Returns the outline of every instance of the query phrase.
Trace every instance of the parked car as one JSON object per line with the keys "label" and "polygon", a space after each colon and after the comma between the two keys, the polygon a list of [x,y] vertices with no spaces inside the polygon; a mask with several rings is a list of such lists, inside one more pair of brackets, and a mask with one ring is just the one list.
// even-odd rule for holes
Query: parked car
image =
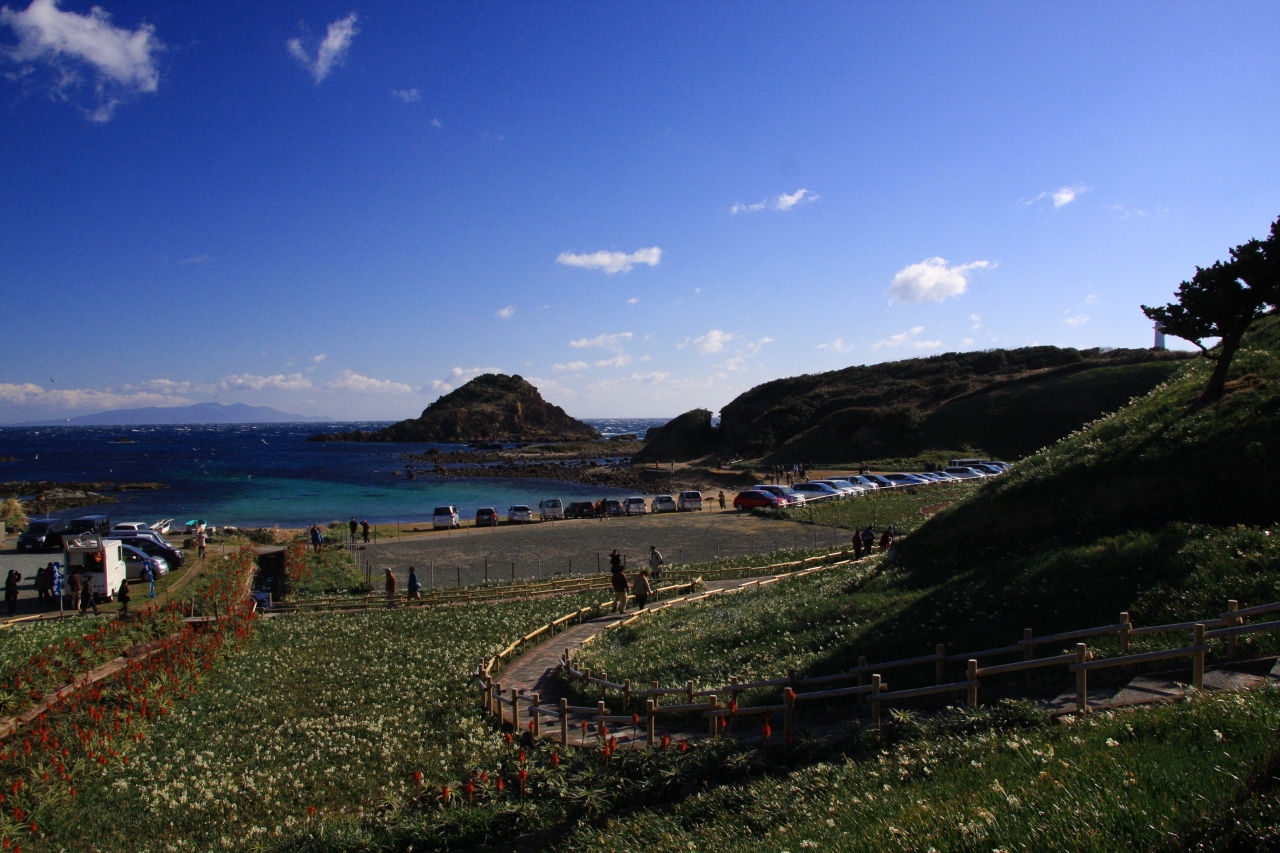
{"label": "parked car", "polygon": [[677,508],[682,511],[701,511],[703,508],[703,498],[700,491],[692,490],[681,491],[677,504]]}
{"label": "parked car", "polygon": [[113,530],[118,531],[134,531],[151,530],[150,525],[144,522],[120,522],[114,525]]}
{"label": "parked car", "polygon": [[676,501],[671,495],[657,495],[651,502],[651,512],[655,513],[664,512],[676,512],[679,508]]}
{"label": "parked car", "polygon": [[881,488],[880,484],[866,476],[856,475],[846,475],[843,479],[855,485],[860,485],[864,486],[871,491]]}
{"label": "parked car", "polygon": [[130,540],[148,540],[162,545],[169,546],[168,541],[158,533],[150,529],[140,530],[118,530],[113,530],[106,534],[107,538]]}
{"label": "parked car", "polygon": [[925,485],[930,484],[928,480],[917,475],[904,473],[893,473],[883,475],[897,486],[901,487]]}
{"label": "parked car", "polygon": [[865,479],[875,483],[878,487],[887,489],[897,487],[897,484],[881,475],[867,474],[868,475],[863,475]]}
{"label": "parked car", "polygon": [[92,536],[100,536],[108,534],[111,530],[111,523],[109,517],[104,515],[90,515],[71,520],[68,524],[67,535],[71,537]]}
{"label": "parked car", "polygon": [[626,514],[626,509],[622,501],[615,499],[607,499],[604,503],[604,516],[620,516]]}
{"label": "parked car", "polygon": [[591,502],[587,501],[570,503],[566,509],[565,514],[565,518],[596,518],[595,505]]}
{"label": "parked car", "polygon": [[798,484],[793,487],[796,491],[804,494],[806,498],[809,502],[838,499],[842,494],[835,489],[825,483],[815,482],[807,482]]}
{"label": "parked car", "polygon": [[778,485],[763,484],[754,488],[757,490],[764,491],[773,495],[780,500],[785,508],[796,508],[803,507],[806,502],[805,496],[789,487]]}
{"label": "parked car", "polygon": [[768,492],[753,489],[741,492],[734,498],[733,503],[735,510],[742,511],[755,508],[778,509],[782,507],[782,502],[778,497]]}
{"label": "parked car", "polygon": [[1004,469],[992,463],[980,463],[973,466],[969,466],[981,472],[986,473],[992,476],[998,476],[1004,473]]}
{"label": "parked car", "polygon": [[526,505],[516,505],[508,508],[507,519],[508,523],[521,523],[532,522],[533,518],[533,514],[531,508]]}
{"label": "parked car", "polygon": [[852,496],[857,496],[874,490],[870,486],[860,483],[854,483],[845,478],[832,477],[820,481],[827,483],[843,490],[852,490]]}
{"label": "parked car", "polygon": [[498,526],[499,522],[499,515],[494,507],[484,507],[477,510],[475,517],[475,526]]}
{"label": "parked car", "polygon": [[144,531],[114,531],[105,538],[121,541],[124,546],[133,547],[152,557],[163,559],[170,568],[181,568],[185,562],[185,555],[182,550],[173,547],[167,541],[159,540],[149,535],[142,535]]}
{"label": "parked car", "polygon": [[978,471],[972,468],[966,467],[950,466],[943,470],[955,479],[966,480],[981,479],[990,475]]}
{"label": "parked car", "polygon": [[837,491],[841,497],[852,497],[856,496],[859,490],[851,484],[837,480],[828,478],[826,479],[811,481],[829,486]]}
{"label": "parked car", "polygon": [[645,514],[649,511],[646,501],[641,497],[630,497],[625,500],[624,505],[625,514],[630,515],[636,515]]}
{"label": "parked car", "polygon": [[35,551],[43,550],[48,551],[60,549],[63,543],[63,536],[66,532],[68,526],[66,521],[62,519],[44,519],[31,521],[19,536],[16,545],[18,551],[30,550]]}
{"label": "parked car", "polygon": [[950,476],[942,472],[922,472],[915,475],[935,483],[944,483],[951,480]]}
{"label": "parked car", "polygon": [[564,506],[563,502],[558,498],[550,498],[540,501],[539,508],[540,520],[544,521],[562,519],[565,517]]}
{"label": "parked car", "polygon": [[149,566],[153,573],[154,578],[158,578],[168,573],[169,569],[167,562],[161,558],[150,556],[139,549],[130,545],[122,544],[121,548],[126,570],[126,577],[131,580],[142,580],[143,568]]}
{"label": "parked car", "polygon": [[460,518],[456,506],[448,505],[435,508],[432,519],[433,529],[447,529],[460,527]]}

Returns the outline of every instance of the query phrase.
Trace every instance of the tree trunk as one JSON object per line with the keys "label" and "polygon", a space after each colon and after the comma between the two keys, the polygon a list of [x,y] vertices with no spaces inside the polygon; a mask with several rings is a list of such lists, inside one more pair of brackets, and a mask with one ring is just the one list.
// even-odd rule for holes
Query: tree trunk
{"label": "tree trunk", "polygon": [[1220,344],[1220,350],[1215,367],[1208,384],[1200,398],[1201,402],[1208,403],[1215,402],[1223,396],[1227,374],[1234,355],[1238,348],[1242,335],[1237,334],[1223,337]]}

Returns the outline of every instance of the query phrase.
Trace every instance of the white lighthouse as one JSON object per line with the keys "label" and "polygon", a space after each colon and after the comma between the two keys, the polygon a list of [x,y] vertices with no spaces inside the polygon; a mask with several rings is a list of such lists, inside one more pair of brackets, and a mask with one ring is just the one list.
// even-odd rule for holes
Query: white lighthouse
{"label": "white lighthouse", "polygon": [[1165,333],[1159,322],[1154,322],[1154,344],[1153,348],[1157,350],[1167,350],[1166,344]]}

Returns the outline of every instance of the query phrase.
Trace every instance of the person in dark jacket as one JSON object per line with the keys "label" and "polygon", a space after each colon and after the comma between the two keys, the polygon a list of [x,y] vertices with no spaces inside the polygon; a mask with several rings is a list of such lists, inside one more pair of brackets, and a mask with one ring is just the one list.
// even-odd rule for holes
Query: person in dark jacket
{"label": "person in dark jacket", "polygon": [[875,539],[875,535],[872,528],[869,524],[861,533],[861,538],[864,551],[869,555],[874,547]]}
{"label": "person in dark jacket", "polygon": [[852,542],[855,554],[855,560],[860,560],[863,555],[863,546],[860,532],[855,532],[852,538]]}
{"label": "person in dark jacket", "polygon": [[355,517],[353,515],[349,522],[350,540],[353,544],[356,540],[358,527],[358,523]]}
{"label": "person in dark jacket", "polygon": [[116,597],[121,606],[120,613],[120,618],[128,618],[128,609],[130,601],[130,596],[127,579],[121,581]]}
{"label": "person in dark jacket", "polygon": [[647,605],[647,600],[651,590],[648,578],[648,572],[642,570],[639,574],[633,586],[635,604],[637,608],[642,609]]}
{"label": "person in dark jacket", "polygon": [[363,542],[366,544],[370,542],[370,526],[367,520],[362,520],[361,525]]}
{"label": "person in dark jacket", "polygon": [[6,576],[5,585],[5,598],[10,616],[16,615],[18,595],[18,585],[22,578],[21,573],[16,570],[11,569]]}
{"label": "person in dark jacket", "polygon": [[407,581],[407,599],[421,600],[421,585],[415,567],[410,566]]}
{"label": "person in dark jacket", "polygon": [[84,615],[91,607],[95,615],[99,614],[93,589],[93,582],[91,577],[87,575],[81,575],[80,593],[80,597],[79,601],[81,614]]}
{"label": "person in dark jacket", "polygon": [[893,543],[894,533],[892,526],[889,526],[883,533],[880,540],[880,546],[882,550],[887,552],[891,547]]}
{"label": "person in dark jacket", "polygon": [[613,613],[624,613],[626,609],[628,586],[628,580],[623,569],[621,556],[618,550],[614,549],[610,556],[611,583],[615,598],[613,606]]}

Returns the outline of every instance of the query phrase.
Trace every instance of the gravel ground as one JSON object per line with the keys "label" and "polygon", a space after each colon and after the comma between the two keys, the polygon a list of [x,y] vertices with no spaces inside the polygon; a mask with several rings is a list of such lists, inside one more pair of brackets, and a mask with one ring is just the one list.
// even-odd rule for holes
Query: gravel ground
{"label": "gravel ground", "polygon": [[569,520],[508,527],[453,531],[398,542],[386,540],[366,547],[363,553],[378,575],[389,566],[404,583],[409,565],[416,565],[422,585],[429,586],[433,564],[435,586],[478,583],[484,580],[486,558],[490,580],[510,580],[514,568],[515,577],[549,577],[556,573],[576,573],[596,572],[598,563],[607,571],[609,553],[615,548],[627,556],[629,569],[637,570],[646,564],[649,545],[656,545],[670,564],[702,561],[718,557],[770,552],[779,549],[845,544],[843,531],[725,511],[711,510],[694,513],[671,513],[599,520]]}

